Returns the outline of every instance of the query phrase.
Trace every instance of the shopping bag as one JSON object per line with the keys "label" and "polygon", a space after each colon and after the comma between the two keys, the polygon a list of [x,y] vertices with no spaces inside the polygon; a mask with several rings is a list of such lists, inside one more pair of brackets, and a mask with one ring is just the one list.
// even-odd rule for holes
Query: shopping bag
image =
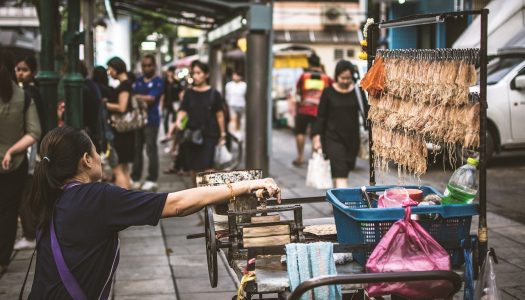
{"label": "shopping bag", "polygon": [[218,145],[217,147],[216,145],[215,156],[215,164],[217,165],[221,165],[229,162],[232,160],[233,156],[227,148],[226,145]]}
{"label": "shopping bag", "polygon": [[474,299],[491,300],[499,300],[500,298],[496,280],[496,276],[493,257],[492,259],[491,251],[488,251],[480,273],[478,282],[477,282],[474,294]]}
{"label": "shopping bag", "polygon": [[[415,221],[411,220],[411,208],[405,201],[405,217],[393,224],[389,230],[381,240],[372,253],[366,264],[366,272],[371,273],[418,271],[450,270],[451,266],[449,254]],[[370,297],[392,294],[412,299],[446,298],[453,288],[451,282],[440,280],[433,281],[422,281],[387,283],[369,284],[367,288]]]}
{"label": "shopping bag", "polygon": [[312,157],[309,161],[308,166],[306,182],[306,186],[312,187],[318,189],[329,189],[333,187],[331,172],[330,161],[324,158],[324,155],[319,151],[313,153]]}

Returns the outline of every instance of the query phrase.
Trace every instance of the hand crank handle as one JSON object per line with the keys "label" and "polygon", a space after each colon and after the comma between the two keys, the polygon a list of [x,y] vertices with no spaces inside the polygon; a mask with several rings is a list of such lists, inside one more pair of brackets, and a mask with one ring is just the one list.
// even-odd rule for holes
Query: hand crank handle
{"label": "hand crank handle", "polygon": [[254,192],[254,193],[257,198],[260,198],[267,199],[271,197],[269,193],[266,189],[259,189]]}

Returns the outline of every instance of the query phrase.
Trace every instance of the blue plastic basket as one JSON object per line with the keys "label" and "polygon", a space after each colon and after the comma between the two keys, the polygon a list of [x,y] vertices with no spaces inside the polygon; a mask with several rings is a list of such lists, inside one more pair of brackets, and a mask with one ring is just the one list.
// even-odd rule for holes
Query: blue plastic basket
{"label": "blue plastic basket", "polygon": [[[403,208],[368,208],[366,201],[362,197],[361,188],[345,188],[343,189],[331,189],[327,191],[327,200],[334,206],[334,215],[337,231],[338,242],[342,244],[362,245],[367,244],[376,245],[396,221],[403,218],[404,214]],[[469,237],[470,228],[472,216],[478,214],[478,204],[466,204],[464,205],[445,205],[413,207],[412,214],[439,214],[439,218],[422,218],[418,221],[430,234],[434,239],[444,246],[451,255],[452,266],[459,266],[463,264],[463,257],[460,241]],[[360,265],[365,265],[371,251],[366,252],[354,252],[353,257]],[[430,186],[402,186],[406,188],[423,190],[423,195],[433,194],[442,195]],[[380,192],[395,186],[372,186],[367,188],[367,192]],[[444,245],[458,245],[458,248],[451,248]],[[377,202],[373,201],[372,206],[377,207]]]}

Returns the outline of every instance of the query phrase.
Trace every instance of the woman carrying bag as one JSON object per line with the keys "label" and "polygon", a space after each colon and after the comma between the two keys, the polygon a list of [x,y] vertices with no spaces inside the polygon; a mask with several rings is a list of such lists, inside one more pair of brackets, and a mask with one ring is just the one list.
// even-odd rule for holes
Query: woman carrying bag
{"label": "woman carrying bag", "polygon": [[357,92],[361,92],[354,82],[359,78],[355,67],[350,61],[342,60],[337,63],[335,71],[335,83],[325,89],[322,94],[318,110],[317,120],[314,127],[313,136],[313,146],[314,150],[323,150],[330,162],[332,177],[334,179],[336,188],[348,186],[348,177],[349,171],[355,169],[356,158],[359,150],[360,142],[359,119],[360,107],[364,107],[364,103],[360,103],[359,99],[365,99],[362,94],[358,97]]}
{"label": "woman carrying bag", "polygon": [[[191,66],[193,82],[193,88],[186,90],[183,97],[180,108],[177,114],[176,128],[185,131],[182,153],[185,169],[192,172],[198,172],[212,169],[214,165],[214,158],[216,146],[225,144],[226,140],[225,121],[225,116],[223,108],[223,101],[219,92],[211,87],[207,82],[209,75],[209,66],[199,61],[194,61]],[[187,117],[187,123],[184,127],[183,120]]]}

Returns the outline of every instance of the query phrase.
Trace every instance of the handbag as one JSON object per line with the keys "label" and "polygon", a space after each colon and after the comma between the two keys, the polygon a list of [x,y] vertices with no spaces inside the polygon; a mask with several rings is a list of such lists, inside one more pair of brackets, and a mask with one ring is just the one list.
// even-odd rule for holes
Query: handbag
{"label": "handbag", "polygon": [[216,146],[215,153],[215,158],[214,160],[216,165],[220,166],[231,161],[233,157],[231,153],[224,144],[221,144]]}
{"label": "handbag", "polygon": [[123,113],[113,113],[111,116],[111,125],[116,131],[121,133],[136,130],[142,128],[146,126],[148,121],[148,117],[146,104],[141,101],[136,101],[135,97],[131,97],[131,105],[132,106],[128,105],[128,111]]}
{"label": "handbag", "polygon": [[306,186],[312,187],[318,189],[329,189],[333,187],[333,183],[332,181],[330,161],[324,158],[322,151],[317,151],[312,154],[312,158],[309,159],[308,166],[306,181]]}
{"label": "handbag", "polygon": [[[410,204],[404,201],[405,211],[404,218],[394,223],[375,248],[368,260],[366,264],[366,273],[374,273],[416,271],[451,270],[450,257],[446,250],[430,236],[428,232],[415,221],[411,219],[411,208],[408,206],[416,203],[410,200]],[[368,284],[367,289],[370,297],[392,294],[412,299],[425,299],[446,298],[453,288],[450,282],[442,280],[435,280],[431,281],[422,281],[387,283],[382,283]]]}

